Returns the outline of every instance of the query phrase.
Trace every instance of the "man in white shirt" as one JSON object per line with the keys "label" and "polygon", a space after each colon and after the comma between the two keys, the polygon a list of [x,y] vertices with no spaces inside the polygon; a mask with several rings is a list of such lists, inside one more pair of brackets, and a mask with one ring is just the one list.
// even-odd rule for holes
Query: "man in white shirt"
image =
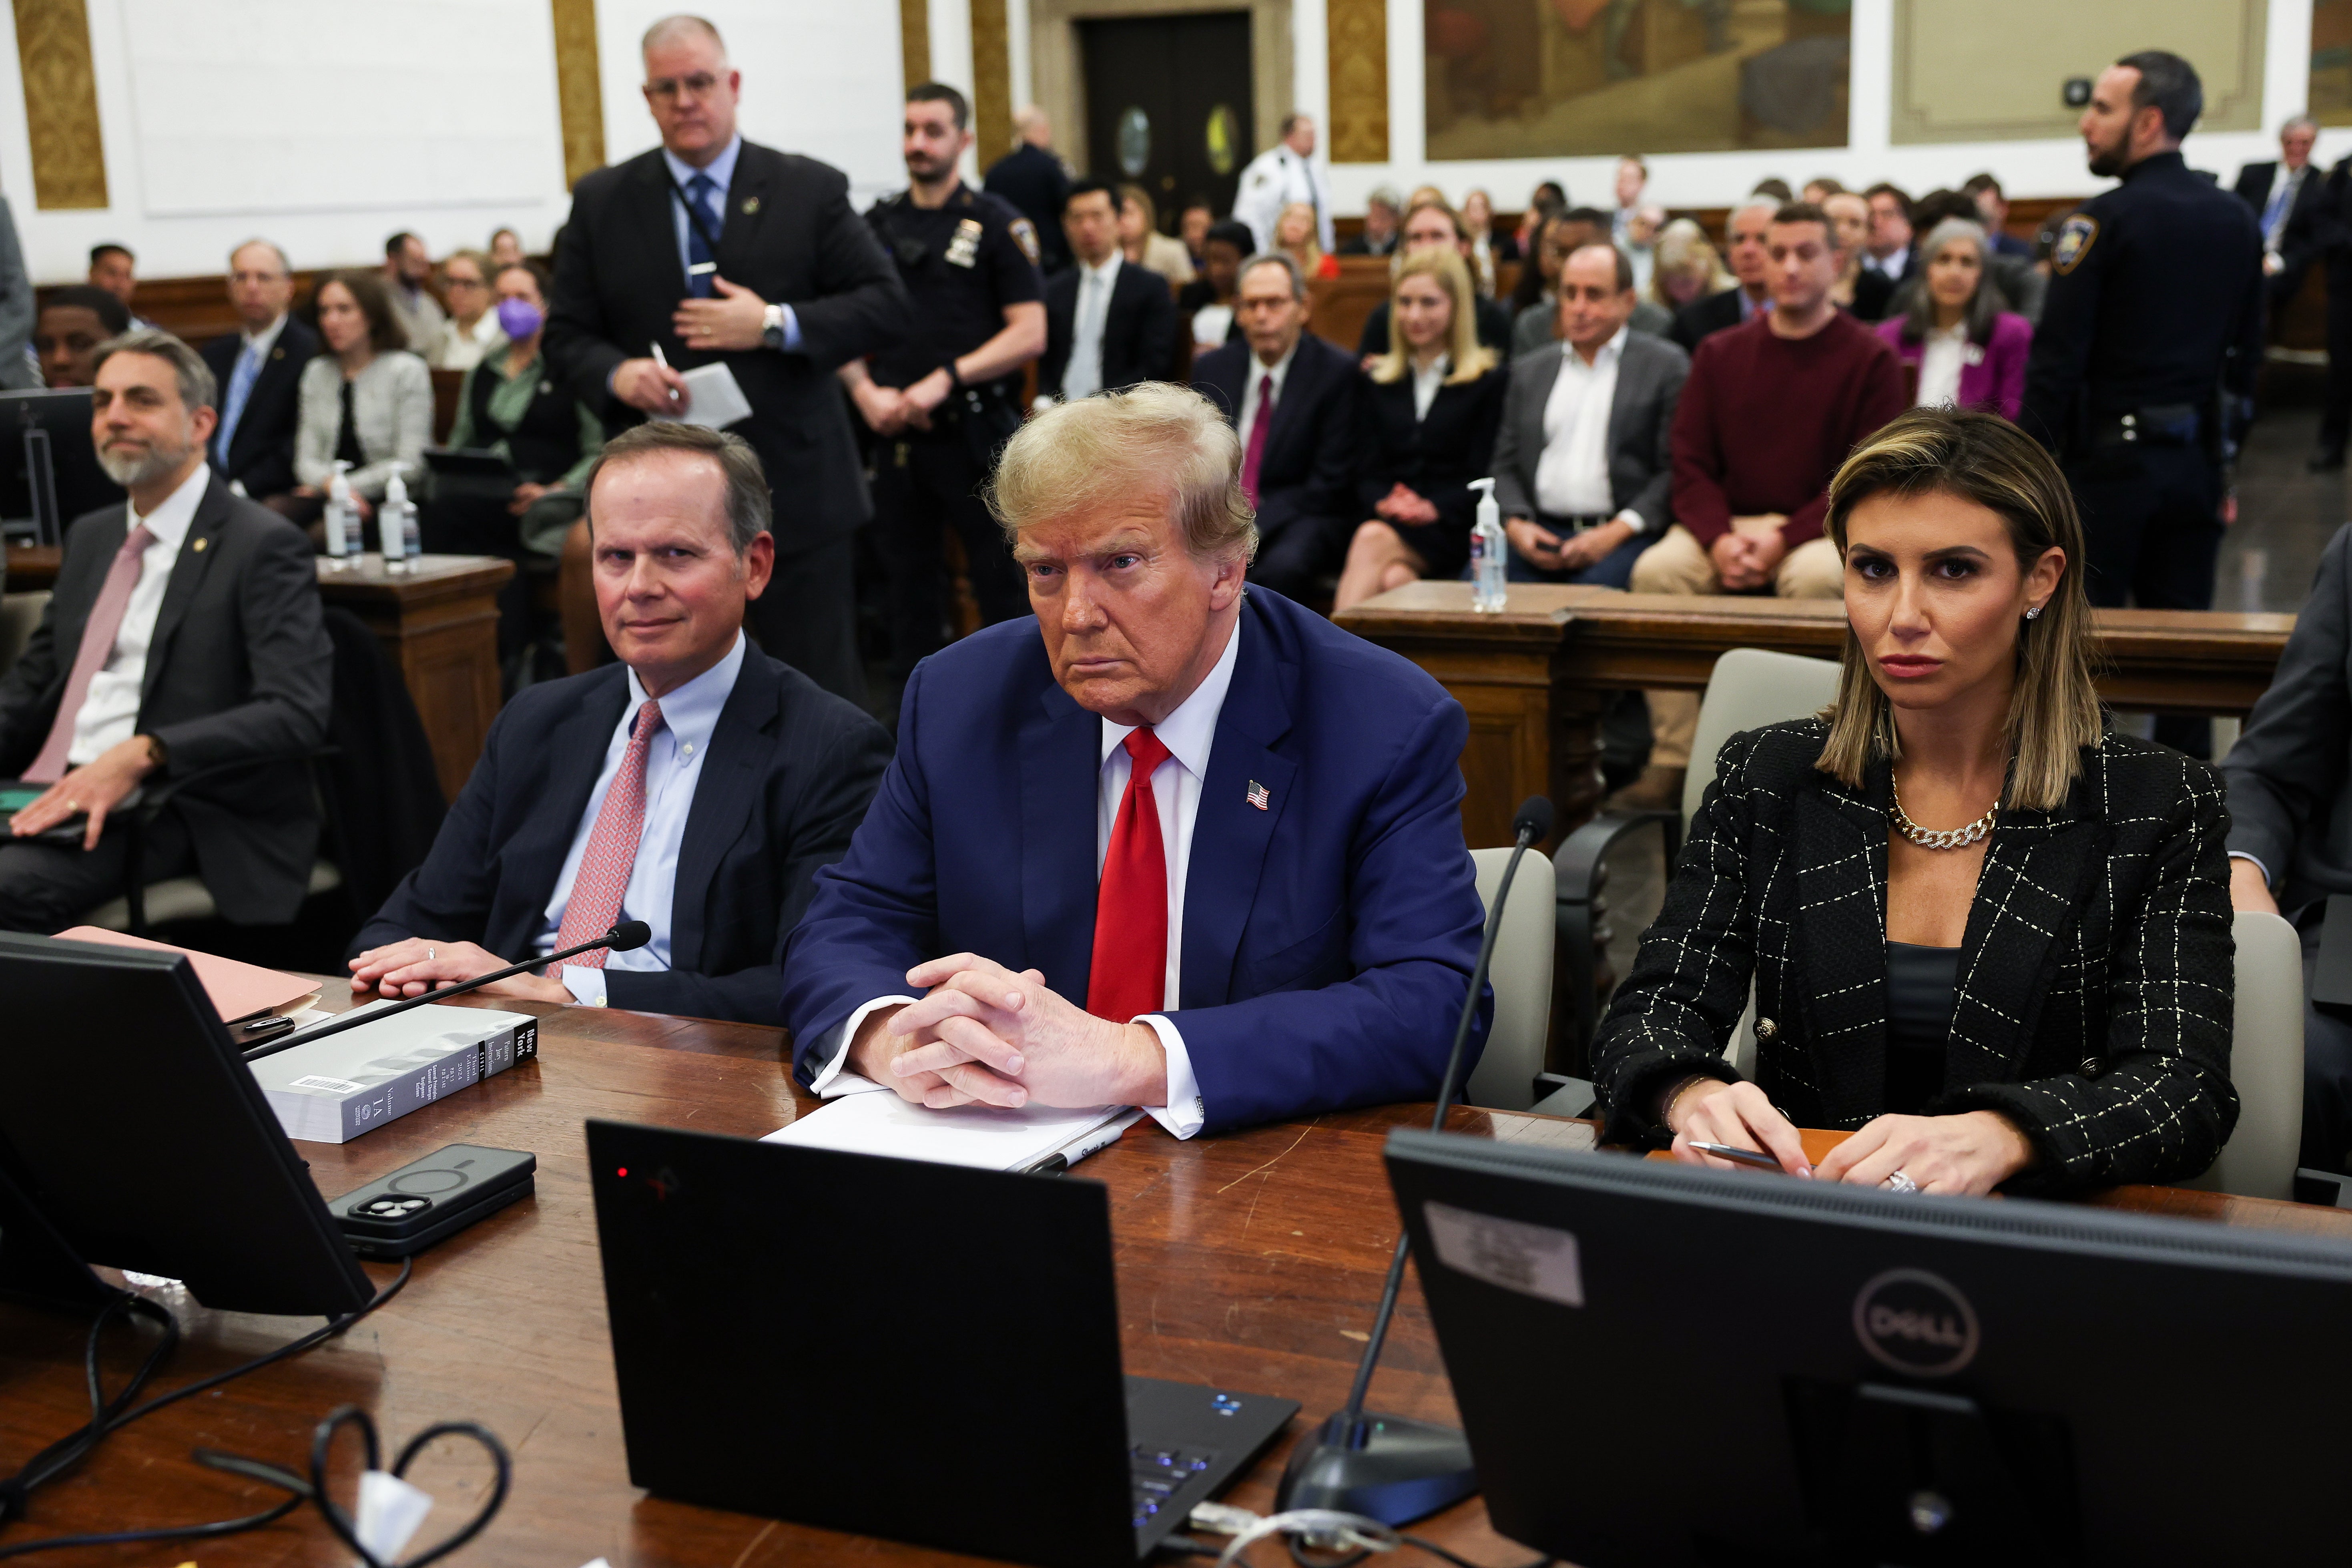
{"label": "man in white shirt", "polygon": [[142,791],[173,792],[141,833],[141,873],[150,882],[197,870],[225,918],[236,923],[285,923],[299,910],[315,853],[318,824],[304,754],[323,741],[330,700],[331,659],[308,540],[283,519],[235,495],[205,459],[215,422],[214,377],[202,360],[176,338],[152,330],[119,336],[99,353],[92,395],[93,440],[101,468],[127,491],[127,504],[88,514],[71,526],[50,604],[18,659],[0,680],[0,773],[33,795],[0,832],[0,929],[50,931],[79,922],[90,909],[123,892],[131,836],[110,819],[138,805]]}
{"label": "man in white shirt", "polygon": [[219,388],[220,417],[208,448],[210,464],[236,491],[258,501],[291,494],[298,483],[293,463],[299,405],[299,374],[321,346],[316,331],[289,313],[293,285],[286,256],[270,241],[257,238],[236,247],[229,258],[226,291],[241,329],[206,343],[201,353]]}
{"label": "man in white shirt", "polygon": [[1914,231],[1911,201],[1900,188],[1884,181],[1864,192],[1870,209],[1870,237],[1862,265],[1898,284],[1906,277],[1913,261]]}
{"label": "man in white shirt", "polygon": [[1193,393],[1151,384],[1059,405],[1032,417],[1001,459],[992,499],[1027,574],[1036,622],[992,626],[927,660],[907,688],[897,756],[845,860],[827,870],[786,952],[784,1011],[802,1081],[825,1096],[881,1084],[918,1105],[1140,1105],[1174,1136],[1435,1093],[1484,924],[1459,822],[1463,710],[1423,672],[1276,594],[1243,587],[1255,534],[1239,490],[1240,442],[1217,408]]}
{"label": "man in white shirt", "polygon": [[1615,246],[1595,243],[1574,251],[1563,263],[1559,288],[1560,341],[1515,360],[1493,458],[1496,500],[1513,547],[1507,569],[1512,580],[1595,584],[1624,588],[1638,557],[1671,524],[1671,426],[1690,360],[1680,348],[1653,334],[1631,332],[1628,325],[1636,299],[1630,262]]}
{"label": "man in white shirt", "polygon": [[1275,226],[1283,208],[1293,202],[1307,202],[1316,210],[1319,247],[1327,254],[1335,253],[1332,204],[1327,175],[1313,157],[1317,144],[1317,129],[1313,117],[1296,111],[1282,120],[1277,144],[1256,157],[1242,171],[1232,216],[1252,227],[1259,252],[1274,249]]}

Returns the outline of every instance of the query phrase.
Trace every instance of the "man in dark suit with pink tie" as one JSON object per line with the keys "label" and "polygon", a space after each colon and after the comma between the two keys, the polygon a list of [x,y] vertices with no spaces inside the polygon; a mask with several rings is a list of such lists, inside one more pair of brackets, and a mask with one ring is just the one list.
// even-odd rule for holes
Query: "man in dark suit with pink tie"
{"label": "man in dark suit with pink tie", "polygon": [[1255,535],[1238,481],[1242,447],[1213,406],[1190,391],[1152,384],[1063,405],[1034,416],[1005,450],[992,500],[1024,568],[1037,620],[990,626],[919,665],[904,695],[897,755],[845,861],[818,874],[815,898],[785,950],[783,1010],[802,1081],[824,1095],[876,1081],[922,1105],[1140,1105],[1177,1137],[1349,1106],[1433,1097],[1467,990],[1484,920],[1461,827],[1463,709],[1423,672],[1270,591],[1243,585]]}

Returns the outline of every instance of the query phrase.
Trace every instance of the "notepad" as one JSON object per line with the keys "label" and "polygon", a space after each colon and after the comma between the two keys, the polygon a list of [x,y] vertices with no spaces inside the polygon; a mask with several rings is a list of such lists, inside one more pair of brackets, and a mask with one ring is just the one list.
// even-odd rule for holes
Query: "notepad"
{"label": "notepad", "polygon": [[939,1110],[913,1104],[877,1085],[874,1091],[852,1093],[829,1101],[761,1141],[1005,1171],[1025,1171],[1058,1154],[1070,1165],[1114,1142],[1144,1113],[1129,1107],[1064,1108],[1033,1105],[1016,1110],[974,1105]]}
{"label": "notepad", "polygon": [[688,394],[688,410],[677,416],[675,422],[719,430],[751,416],[752,409],[730,367],[722,361],[693,368],[680,374]]}

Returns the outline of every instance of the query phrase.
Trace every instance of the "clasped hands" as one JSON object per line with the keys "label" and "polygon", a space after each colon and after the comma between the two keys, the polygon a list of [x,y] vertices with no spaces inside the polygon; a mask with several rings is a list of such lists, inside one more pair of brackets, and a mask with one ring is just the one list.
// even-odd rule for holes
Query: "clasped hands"
{"label": "clasped hands", "polygon": [[910,428],[928,431],[932,427],[930,416],[947,398],[954,388],[946,369],[939,367],[905,388],[889,387],[865,378],[853,388],[853,398],[870,428],[882,437],[895,437]]}
{"label": "clasped hands", "polygon": [[1525,559],[1543,570],[1580,570],[1597,563],[1634,534],[1633,524],[1619,519],[1563,537],[1528,519],[1515,517],[1506,520],[1505,531],[1513,548]]}
{"label": "clasped hands", "polygon": [[1047,987],[1039,970],[1013,971],[974,954],[961,953],[920,963],[908,972],[908,984],[928,989],[922,1000],[868,1014],[849,1047],[845,1068],[895,1090],[905,1100],[940,1110],[974,1102],[1013,1109],[1031,1103],[1069,1107],[1165,1104],[1167,1093],[1166,1052],[1150,1025],[1117,1022],[1089,1015]]}
{"label": "clasped hands", "polygon": [[1782,513],[1731,518],[1730,528],[1709,546],[1708,553],[1723,589],[1731,592],[1753,591],[1768,586],[1789,548],[1780,531],[1787,519]]}
{"label": "clasped hands", "polygon": [[1674,1130],[1673,1158],[1721,1170],[1748,1169],[1695,1150],[1694,1142],[1713,1142],[1769,1154],[1790,1174],[1874,1188],[1899,1170],[1923,1192],[1981,1196],[2035,1161],[2034,1148],[2014,1124],[1996,1111],[1981,1110],[1945,1116],[1883,1115],[1870,1121],[1839,1144],[1817,1167],[1808,1163],[1799,1132],[1755,1083],[1705,1080],[1684,1089],[1664,1110],[1666,1125]]}

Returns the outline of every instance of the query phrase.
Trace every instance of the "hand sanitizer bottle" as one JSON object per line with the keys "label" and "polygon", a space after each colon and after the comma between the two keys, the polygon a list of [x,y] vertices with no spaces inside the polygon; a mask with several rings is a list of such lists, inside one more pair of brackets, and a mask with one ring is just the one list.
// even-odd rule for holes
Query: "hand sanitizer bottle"
{"label": "hand sanitizer bottle", "polygon": [[1485,478],[1469,481],[1469,488],[1480,492],[1470,538],[1474,610],[1483,613],[1500,613],[1507,605],[1506,554],[1508,545],[1493,494],[1494,479]]}
{"label": "hand sanitizer bottle", "polygon": [[338,459],[334,465],[322,521],[326,552],[336,570],[343,569],[360,543],[348,479],[349,462]]}
{"label": "hand sanitizer bottle", "polygon": [[404,574],[408,569],[407,558],[413,550],[411,542],[415,526],[413,503],[408,499],[402,465],[393,466],[385,492],[378,510],[382,553],[388,574]]}

